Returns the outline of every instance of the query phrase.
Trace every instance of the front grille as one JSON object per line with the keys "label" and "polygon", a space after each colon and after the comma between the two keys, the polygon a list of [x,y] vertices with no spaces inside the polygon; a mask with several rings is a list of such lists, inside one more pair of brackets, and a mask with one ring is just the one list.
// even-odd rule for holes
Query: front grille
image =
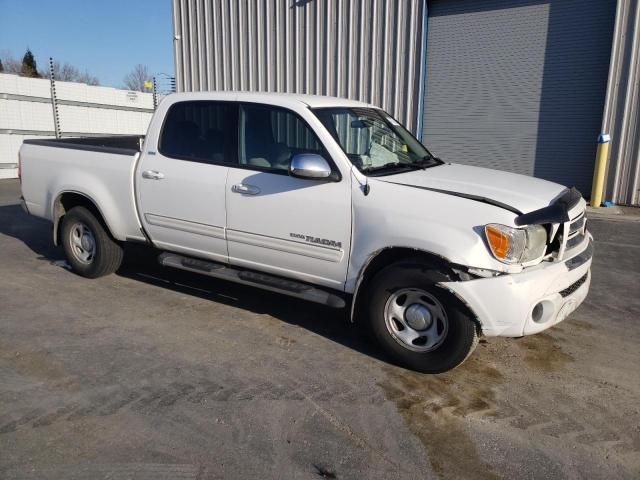
{"label": "front grille", "polygon": [[571,234],[580,230],[581,230],[584,225],[585,221],[585,218],[583,213],[582,216],[576,220],[575,220],[570,224],[569,233],[570,234]]}
{"label": "front grille", "polygon": [[[557,236],[557,246],[554,245],[552,252],[554,253],[556,261],[563,261],[565,257],[565,253],[580,245],[584,240],[586,233],[586,222],[585,211],[583,210],[566,222],[560,225]],[[554,243],[556,243],[554,238]]]}
{"label": "front grille", "polygon": [[562,297],[564,298],[570,295],[580,288],[586,281],[588,277],[588,272],[571,285],[565,289],[559,292]]}
{"label": "front grille", "polygon": [[[573,247],[578,247],[586,234],[585,202],[575,187],[565,191],[556,201],[547,207],[517,217],[516,225],[524,225],[530,223],[542,222],[547,218],[552,219],[546,230],[553,236],[549,236],[544,255],[544,259],[556,262],[566,261],[566,253],[573,254]],[[557,212],[561,214],[556,217]]]}
{"label": "front grille", "polygon": [[584,241],[585,235],[581,233],[572,237],[568,240],[566,245],[566,249],[569,250],[575,247]]}

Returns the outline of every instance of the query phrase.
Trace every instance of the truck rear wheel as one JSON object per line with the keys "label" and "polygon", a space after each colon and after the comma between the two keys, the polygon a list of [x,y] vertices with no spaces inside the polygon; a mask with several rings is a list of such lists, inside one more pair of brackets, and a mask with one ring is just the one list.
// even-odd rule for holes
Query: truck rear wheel
{"label": "truck rear wheel", "polygon": [[78,206],[69,210],[62,219],[60,234],[63,248],[68,261],[75,273],[88,278],[96,278],[113,273],[120,267],[123,257],[123,249],[110,235],[102,224],[90,210],[82,206]]}
{"label": "truck rear wheel", "polygon": [[371,280],[368,297],[368,318],[370,327],[375,338],[388,353],[399,363],[411,369],[425,373],[441,373],[452,369],[462,364],[474,350],[479,339],[476,325],[465,306],[450,293],[435,285],[441,281],[448,281],[450,277],[425,265],[401,262],[388,266],[381,271]]}

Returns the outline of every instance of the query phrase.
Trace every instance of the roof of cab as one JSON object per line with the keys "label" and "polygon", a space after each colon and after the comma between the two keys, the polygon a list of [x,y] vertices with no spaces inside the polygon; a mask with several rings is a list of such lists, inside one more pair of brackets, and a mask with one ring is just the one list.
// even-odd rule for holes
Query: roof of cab
{"label": "roof of cab", "polygon": [[173,102],[177,101],[196,100],[228,100],[253,102],[284,106],[292,106],[292,104],[302,104],[311,108],[330,107],[372,107],[373,105],[349,99],[328,96],[284,93],[256,92],[234,91],[213,91],[209,92],[190,92],[176,93],[171,95]]}

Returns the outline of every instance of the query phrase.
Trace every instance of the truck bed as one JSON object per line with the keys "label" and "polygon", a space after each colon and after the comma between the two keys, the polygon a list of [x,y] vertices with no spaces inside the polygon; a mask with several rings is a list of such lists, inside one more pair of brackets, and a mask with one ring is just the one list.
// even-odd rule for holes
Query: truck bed
{"label": "truck bed", "polygon": [[25,140],[19,152],[21,167],[22,192],[26,208],[32,214],[53,221],[56,208],[62,208],[56,203],[61,201],[62,195],[79,195],[90,200],[101,213],[113,236],[122,241],[129,239],[144,240],[135,206],[134,181],[134,174],[143,136],[114,136]]}

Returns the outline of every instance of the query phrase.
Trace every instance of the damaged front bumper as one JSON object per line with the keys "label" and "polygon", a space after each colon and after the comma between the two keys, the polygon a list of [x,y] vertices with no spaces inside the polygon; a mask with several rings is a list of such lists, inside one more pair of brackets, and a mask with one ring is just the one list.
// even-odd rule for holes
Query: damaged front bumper
{"label": "damaged front bumper", "polygon": [[443,282],[438,285],[452,292],[466,304],[481,324],[482,332],[485,336],[517,337],[537,333],[562,321],[580,305],[587,296],[591,279],[590,269],[593,252],[593,238],[589,233],[579,253],[564,261],[552,263],[546,262],[516,274],[509,274],[458,282]]}

